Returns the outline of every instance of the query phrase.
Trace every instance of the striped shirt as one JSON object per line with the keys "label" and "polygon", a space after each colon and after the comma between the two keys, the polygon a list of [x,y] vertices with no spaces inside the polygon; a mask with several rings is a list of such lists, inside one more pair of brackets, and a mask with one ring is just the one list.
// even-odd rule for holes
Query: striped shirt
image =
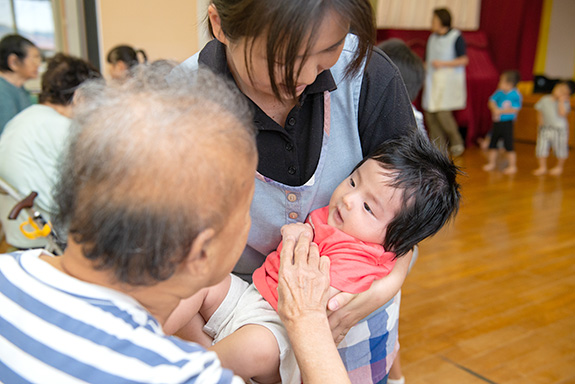
{"label": "striped shirt", "polygon": [[117,291],[81,281],[61,272],[39,258],[43,251],[34,250],[0,255],[0,382],[5,383],[197,383],[244,383],[239,377],[234,377],[231,371],[222,368],[216,355],[197,345],[164,335],[160,324],[134,299]]}

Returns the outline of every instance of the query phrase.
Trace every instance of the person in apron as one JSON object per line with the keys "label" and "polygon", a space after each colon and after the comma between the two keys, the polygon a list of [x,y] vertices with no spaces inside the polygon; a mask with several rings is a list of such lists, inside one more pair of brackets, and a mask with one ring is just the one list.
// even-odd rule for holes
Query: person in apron
{"label": "person in apron", "polygon": [[452,111],[465,109],[467,96],[465,67],[468,63],[468,58],[466,54],[466,46],[460,31],[451,27],[451,16],[447,8],[434,9],[432,24],[432,33],[427,42],[426,55],[426,76],[422,101],[422,105],[430,138],[435,144],[441,148],[448,146],[453,156],[459,156],[465,151],[464,143]]}
{"label": "person in apron", "polygon": [[[200,66],[207,67],[235,84],[248,100],[252,108],[257,132],[258,162],[255,193],[251,208],[252,225],[246,248],[233,272],[250,282],[254,270],[262,265],[266,257],[281,240],[281,227],[286,224],[303,222],[311,211],[326,205],[338,184],[349,175],[356,164],[384,141],[402,136],[416,129],[409,98],[399,72],[386,55],[373,48],[375,29],[371,5],[368,0],[331,2],[316,0],[295,0],[278,2],[274,0],[213,0],[208,8],[208,22],[213,39],[202,50],[175,69],[174,73],[194,71]],[[398,350],[397,335],[400,288],[406,276],[412,253],[397,262],[390,275],[375,282],[370,290],[360,294],[341,293],[330,299],[328,306],[333,312],[329,318],[335,340],[351,380],[356,383],[386,383],[389,369]]]}

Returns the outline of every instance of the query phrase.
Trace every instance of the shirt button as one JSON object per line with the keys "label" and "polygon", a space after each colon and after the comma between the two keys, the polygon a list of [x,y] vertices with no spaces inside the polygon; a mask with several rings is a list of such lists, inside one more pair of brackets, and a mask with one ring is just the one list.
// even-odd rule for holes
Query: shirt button
{"label": "shirt button", "polygon": [[287,196],[287,200],[291,202],[295,202],[297,200],[297,196],[293,193],[289,193]]}
{"label": "shirt button", "polygon": [[285,148],[288,151],[292,151],[293,149],[293,145],[290,143],[286,143]]}
{"label": "shirt button", "polygon": [[291,166],[288,168],[288,172],[290,175],[294,175],[296,173],[296,169],[295,166]]}
{"label": "shirt button", "polygon": [[292,126],[295,125],[296,121],[297,120],[293,117],[290,117],[288,120],[288,125]]}
{"label": "shirt button", "polygon": [[298,213],[294,212],[290,212],[292,213],[288,213],[290,214],[288,215],[290,219],[294,220],[298,218],[299,214],[298,216]]}

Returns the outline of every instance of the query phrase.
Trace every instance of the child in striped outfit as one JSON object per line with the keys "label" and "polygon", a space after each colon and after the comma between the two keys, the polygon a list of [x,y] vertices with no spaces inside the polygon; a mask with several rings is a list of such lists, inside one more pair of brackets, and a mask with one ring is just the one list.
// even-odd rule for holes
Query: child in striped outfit
{"label": "child in striped outfit", "polygon": [[547,159],[549,155],[549,149],[552,148],[557,160],[557,165],[548,172],[552,175],[562,175],[565,161],[568,156],[568,125],[567,116],[570,110],[570,103],[569,99],[573,92],[573,87],[568,81],[561,81],[554,86],[551,94],[543,96],[536,104],[535,108],[538,112],[538,123],[539,125],[536,148],[536,155],[540,166],[532,173],[537,176],[547,174]]}

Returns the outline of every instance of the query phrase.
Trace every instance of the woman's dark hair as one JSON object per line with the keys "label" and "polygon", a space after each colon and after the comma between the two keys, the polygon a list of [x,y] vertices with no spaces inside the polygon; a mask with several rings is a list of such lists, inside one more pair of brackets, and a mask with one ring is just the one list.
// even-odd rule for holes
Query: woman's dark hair
{"label": "woman's dark hair", "polygon": [[85,80],[102,78],[100,72],[91,64],[82,59],[59,53],[48,61],[48,65],[45,73],[43,74],[41,84],[41,92],[38,99],[40,103],[48,102],[53,104],[62,105],[68,105],[72,100],[75,91]]}
{"label": "woman's dark hair", "polygon": [[423,85],[425,74],[424,65],[422,59],[401,40],[397,38],[391,38],[379,44],[378,48],[385,52],[392,61],[398,68],[405,84],[411,101],[413,102],[416,98]]}
{"label": "woman's dark hair", "polygon": [[[120,61],[124,62],[129,69],[141,63],[147,63],[147,56],[144,50],[140,49],[136,50],[130,46],[126,45],[120,45],[115,47],[110,50],[107,56],[107,63],[114,64]],[[139,60],[138,55],[139,53],[142,57],[142,61]]]}
{"label": "woman's dark hair", "polygon": [[392,179],[390,186],[403,190],[402,207],[398,213],[388,225],[383,245],[386,251],[394,252],[397,257],[403,256],[422,240],[435,234],[457,213],[461,196],[460,191],[460,186],[456,178],[462,171],[452,162],[447,154],[438,149],[422,134],[417,129],[402,137],[384,142],[371,154],[357,165],[353,171],[369,159],[377,161],[381,167],[389,174]]}
{"label": "woman's dark hair", "polygon": [[449,10],[446,8],[438,8],[434,10],[434,15],[437,16],[440,21],[442,26],[449,28],[451,28],[452,19]]}
{"label": "woman's dark hair", "polygon": [[[284,64],[282,81],[289,92],[295,97],[296,82],[301,66],[296,68],[296,61],[305,62],[322,21],[331,9],[350,23],[350,32],[358,36],[358,45],[354,58],[347,69],[347,76],[358,72],[365,58],[369,58],[375,39],[375,23],[370,0],[292,0],[288,1],[274,0],[212,0],[221,20],[221,28],[227,39],[234,42],[246,37],[245,64],[251,79],[251,53],[256,39],[261,36],[266,36],[265,43],[269,76],[273,92],[277,98],[281,98],[275,71],[278,62]],[[303,57],[299,57],[301,48],[305,47]],[[209,32],[213,35],[213,27],[209,24]]]}
{"label": "woman's dark hair", "polygon": [[34,43],[27,39],[22,36],[14,34],[4,36],[0,42],[0,72],[12,72],[12,70],[8,64],[8,59],[11,54],[15,54],[21,61],[27,56],[29,47],[36,47]]}

